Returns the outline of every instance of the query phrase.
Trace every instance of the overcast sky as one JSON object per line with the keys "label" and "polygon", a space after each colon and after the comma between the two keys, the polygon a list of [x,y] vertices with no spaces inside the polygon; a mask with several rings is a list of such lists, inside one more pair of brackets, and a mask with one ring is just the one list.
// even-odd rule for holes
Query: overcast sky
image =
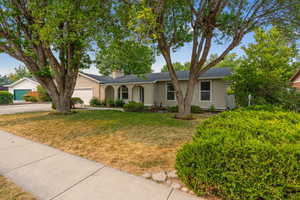
{"label": "overcast sky", "polygon": [[[2,53],[1,55],[0,53],[0,75],[3,75],[8,74],[14,72],[14,68],[20,65],[22,65],[22,63],[12,58],[6,54]],[[191,50],[191,44],[187,44],[182,48],[181,48],[176,52],[172,54],[173,62],[180,62],[182,63],[187,62],[190,60]],[[247,45],[249,42],[253,42],[253,34],[249,34],[244,37],[244,38],[241,44],[237,48],[232,51],[233,52],[237,53],[237,54],[242,56],[243,52],[240,47],[243,46]],[[160,72],[161,69],[165,62],[162,56],[157,56],[156,58],[156,62],[153,64],[152,69],[156,72]],[[224,49],[227,46],[218,45],[214,45],[211,51],[211,53],[216,53],[220,54]],[[98,70],[93,66],[89,69],[84,70],[84,71],[89,73],[98,74]]]}

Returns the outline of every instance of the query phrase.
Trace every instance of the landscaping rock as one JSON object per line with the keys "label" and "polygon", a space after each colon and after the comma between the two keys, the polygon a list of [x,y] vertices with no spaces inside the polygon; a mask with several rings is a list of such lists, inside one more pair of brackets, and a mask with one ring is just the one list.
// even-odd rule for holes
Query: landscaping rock
{"label": "landscaping rock", "polygon": [[172,181],[171,180],[167,180],[166,183],[167,185],[171,185],[172,183]]}
{"label": "landscaping rock", "polygon": [[158,172],[160,173],[156,173],[152,174],[152,178],[153,180],[158,182],[162,182],[166,181],[167,177],[165,173],[166,172]]}
{"label": "landscaping rock", "polygon": [[146,173],[141,176],[147,179],[150,179],[151,177],[151,173]]}
{"label": "landscaping rock", "polygon": [[178,177],[175,170],[167,172],[168,179],[169,178],[177,178]]}
{"label": "landscaping rock", "polygon": [[180,189],[181,187],[182,186],[178,183],[174,183],[170,186],[175,189]]}
{"label": "landscaping rock", "polygon": [[189,191],[188,188],[184,187],[180,189],[184,192],[188,192]]}

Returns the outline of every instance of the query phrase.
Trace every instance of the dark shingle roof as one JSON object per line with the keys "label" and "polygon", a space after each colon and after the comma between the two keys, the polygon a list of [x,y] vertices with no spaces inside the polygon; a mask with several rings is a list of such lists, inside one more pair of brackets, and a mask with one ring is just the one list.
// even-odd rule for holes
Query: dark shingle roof
{"label": "dark shingle roof", "polygon": [[86,73],[82,72],[80,72],[80,73],[85,75],[98,81],[102,83],[111,79],[112,79],[112,78],[108,76],[104,76],[91,74]]}
{"label": "dark shingle roof", "polygon": [[[151,73],[139,76],[135,75],[127,75],[119,77],[115,79],[111,78],[105,81],[102,82],[104,83],[120,83],[141,82],[150,82],[163,81],[167,81],[171,80],[169,73],[170,72],[162,72],[160,73]],[[201,78],[222,78],[231,75],[232,71],[230,67],[226,67],[222,68],[212,68],[207,71],[198,77]],[[177,71],[177,76],[179,80],[187,80],[189,76],[189,71]]]}

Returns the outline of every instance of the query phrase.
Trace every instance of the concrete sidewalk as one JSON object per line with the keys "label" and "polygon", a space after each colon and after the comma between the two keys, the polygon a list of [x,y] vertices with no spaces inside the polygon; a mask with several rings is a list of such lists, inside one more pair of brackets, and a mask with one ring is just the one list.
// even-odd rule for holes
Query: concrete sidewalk
{"label": "concrete sidewalk", "polygon": [[18,185],[38,198],[44,200],[138,200],[195,200],[200,199],[172,189],[163,185],[158,184],[140,177],[136,176],[117,170],[96,162],[90,161],[80,157],[66,153],[42,144],[35,143],[31,141],[11,134],[6,132],[0,131],[0,174],[8,178]]}

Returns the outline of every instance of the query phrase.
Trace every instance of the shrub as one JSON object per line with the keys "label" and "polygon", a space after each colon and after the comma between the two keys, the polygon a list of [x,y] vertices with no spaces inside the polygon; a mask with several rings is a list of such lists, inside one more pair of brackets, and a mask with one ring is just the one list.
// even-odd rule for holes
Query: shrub
{"label": "shrub", "polygon": [[191,108],[191,113],[201,113],[202,111],[202,110],[199,106],[195,105],[192,105]]}
{"label": "shrub", "polygon": [[176,160],[176,167],[178,175],[184,183],[198,194],[209,191],[226,199],[257,200],[260,199],[291,199],[295,200],[300,198],[300,133],[300,114],[293,112],[288,112],[276,111],[276,108],[271,111],[239,109],[241,110],[224,112],[205,121],[199,126],[192,142],[183,146],[178,152]]}
{"label": "shrub", "polygon": [[144,105],[141,103],[139,103],[131,101],[132,102],[128,102],[130,103],[124,105],[123,107],[126,112],[143,112],[144,110]]}
{"label": "shrub", "polygon": [[110,99],[106,101],[106,106],[110,107],[114,107],[115,105],[115,101],[111,99]]}
{"label": "shrub", "polygon": [[114,103],[115,107],[123,107],[125,103],[122,99],[117,99]]}
{"label": "shrub", "polygon": [[97,98],[95,97],[94,97],[90,100],[89,104],[90,102],[90,106],[98,107],[102,105],[101,101]]}
{"label": "shrub", "polygon": [[167,111],[173,113],[177,113],[178,111],[178,106],[169,106],[168,108],[167,106]]}
{"label": "shrub", "polygon": [[38,100],[42,102],[50,102],[51,100],[51,98],[47,92],[43,87],[39,85],[38,87],[37,85]]}
{"label": "shrub", "polygon": [[211,105],[208,110],[211,112],[216,112],[216,109],[214,105]]}
{"label": "shrub", "polygon": [[0,104],[12,104],[13,102],[13,95],[7,91],[0,91]]}
{"label": "shrub", "polygon": [[72,97],[71,100],[71,108],[75,108],[75,105],[80,104],[82,105],[84,103],[82,99],[78,97]]}
{"label": "shrub", "polygon": [[38,93],[34,91],[30,91],[32,92],[29,92],[25,95],[23,97],[25,101],[30,102],[38,102]]}

